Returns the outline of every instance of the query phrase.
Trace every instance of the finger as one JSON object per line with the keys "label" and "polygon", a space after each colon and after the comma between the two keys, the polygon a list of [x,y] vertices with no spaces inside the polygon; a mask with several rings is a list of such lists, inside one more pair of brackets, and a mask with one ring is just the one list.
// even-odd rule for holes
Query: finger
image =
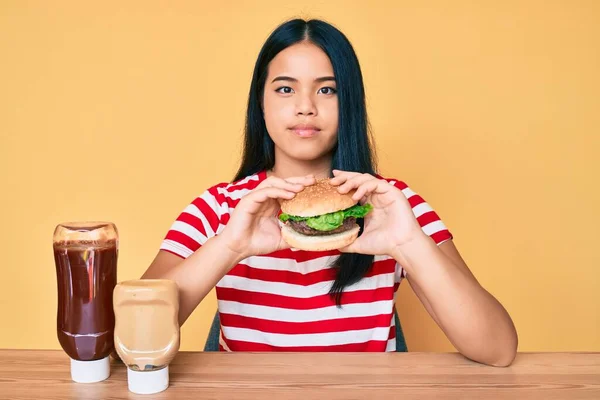
{"label": "finger", "polygon": [[355,193],[352,195],[353,200],[358,201],[366,197],[375,191],[380,183],[379,181],[375,179],[376,180],[370,180],[366,182],[365,182],[357,188]]}
{"label": "finger", "polygon": [[303,184],[301,185],[308,186],[314,184],[316,181],[315,176],[311,174],[309,175],[298,177],[294,177],[286,178],[285,181],[292,183],[299,184]]}
{"label": "finger", "polygon": [[362,191],[360,186],[353,195],[353,199],[357,201],[362,205],[365,203],[372,194],[384,194],[390,191],[395,189],[393,185],[390,184],[384,180],[380,179],[375,179],[364,184],[363,183],[364,189],[363,187],[364,193]]}
{"label": "finger", "polygon": [[366,182],[372,180],[378,180],[372,176],[368,174],[360,174],[348,179],[345,183],[338,187],[338,191],[343,194],[357,188]]}
{"label": "finger", "polygon": [[342,175],[359,175],[362,173],[357,172],[340,170],[336,169],[333,169],[332,172],[335,176]]}
{"label": "finger", "polygon": [[304,186],[302,183],[296,182],[287,181],[277,177],[270,177],[262,183],[256,188],[263,188],[274,187],[284,189],[289,191],[298,192],[303,190]]}
{"label": "finger", "polygon": [[[366,175],[367,176],[371,176],[367,174],[352,173],[348,173],[346,174],[342,174],[337,176],[331,180],[329,181],[335,186],[341,186],[345,183],[354,179],[357,179]],[[346,193],[347,191],[346,192],[342,192],[342,193]]]}
{"label": "finger", "polygon": [[269,177],[268,177],[264,180],[257,186],[255,190],[261,189],[267,187],[272,187],[273,185],[273,181],[278,178],[271,176]]}
{"label": "finger", "polygon": [[358,238],[356,241],[345,247],[338,249],[341,253],[360,253],[358,246],[356,244],[358,240]]}
{"label": "finger", "polygon": [[282,250],[289,249],[292,247],[282,238],[281,238],[278,246],[278,250]]}
{"label": "finger", "polygon": [[279,185],[280,185],[283,180],[280,178],[274,176],[270,176],[262,182],[257,186],[257,189],[260,189],[268,187],[275,187]]}
{"label": "finger", "polygon": [[360,173],[345,171],[337,170],[335,169],[332,171],[334,175],[335,176],[328,181],[333,185],[336,186],[345,182],[349,179],[355,176],[360,175],[362,175]]}
{"label": "finger", "polygon": [[263,203],[270,199],[289,199],[293,198],[296,194],[295,192],[286,190],[281,188],[273,187],[268,187],[256,191],[249,195],[255,203]]}
{"label": "finger", "polygon": [[338,186],[346,182],[349,178],[349,176],[345,175],[340,175],[329,179],[329,183],[334,186]]}

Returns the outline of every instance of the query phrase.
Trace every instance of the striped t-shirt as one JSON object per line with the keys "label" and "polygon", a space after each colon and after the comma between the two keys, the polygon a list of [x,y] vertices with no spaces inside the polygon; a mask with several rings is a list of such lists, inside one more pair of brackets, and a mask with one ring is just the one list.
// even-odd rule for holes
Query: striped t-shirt
{"label": "striped t-shirt", "polygon": [[[396,351],[394,307],[395,294],[401,281],[405,276],[403,268],[392,258],[386,255],[376,256],[372,267],[362,280],[344,289],[341,308],[336,306],[335,301],[328,293],[335,278],[335,270],[329,265],[340,255],[340,251],[311,252],[292,249],[287,249],[264,255],[248,257],[235,266],[215,285],[221,322],[220,349],[226,351]],[[236,204],[268,176],[264,171],[233,183],[221,183],[208,189],[183,210],[166,235],[160,248],[186,259],[213,236],[218,235],[225,227]],[[406,196],[423,231],[439,244],[453,237],[435,212],[422,198],[401,181],[386,179]]]}

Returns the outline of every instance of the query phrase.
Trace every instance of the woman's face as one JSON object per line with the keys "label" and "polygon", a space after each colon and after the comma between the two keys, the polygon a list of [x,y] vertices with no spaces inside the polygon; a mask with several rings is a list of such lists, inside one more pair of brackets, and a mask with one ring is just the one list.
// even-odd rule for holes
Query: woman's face
{"label": "woman's face", "polygon": [[263,105],[263,112],[267,130],[276,147],[276,157],[283,156],[292,160],[309,161],[320,159],[330,154],[337,141],[338,119],[338,99],[332,64],[327,55],[314,44],[303,42],[289,47],[282,51],[270,62],[264,90]]}

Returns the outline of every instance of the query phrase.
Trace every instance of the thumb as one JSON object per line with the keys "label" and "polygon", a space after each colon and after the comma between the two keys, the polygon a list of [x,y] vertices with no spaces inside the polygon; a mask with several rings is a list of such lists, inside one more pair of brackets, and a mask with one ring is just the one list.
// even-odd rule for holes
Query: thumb
{"label": "thumb", "polygon": [[284,237],[280,237],[279,243],[277,247],[277,251],[282,250],[290,249],[292,247],[282,238]]}
{"label": "thumb", "polygon": [[338,249],[341,253],[360,253],[359,248],[356,243],[357,243],[358,239],[352,243],[342,248]]}

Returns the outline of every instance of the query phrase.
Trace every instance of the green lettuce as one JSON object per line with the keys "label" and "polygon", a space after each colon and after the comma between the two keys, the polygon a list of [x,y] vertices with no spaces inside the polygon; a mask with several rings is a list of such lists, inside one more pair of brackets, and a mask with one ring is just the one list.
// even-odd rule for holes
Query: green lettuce
{"label": "green lettuce", "polygon": [[323,231],[329,231],[333,230],[337,228],[343,224],[344,216],[344,212],[342,211],[326,214],[319,216],[306,219],[306,224],[310,227],[316,230]]}
{"label": "green lettuce", "polygon": [[364,218],[372,209],[372,205],[368,204],[364,204],[366,205],[356,205],[345,210],[344,211],[344,219],[350,217],[360,218]]}
{"label": "green lettuce", "polygon": [[356,205],[344,210],[313,217],[305,217],[295,216],[283,213],[278,218],[283,222],[287,222],[288,220],[297,221],[306,221],[307,226],[320,231],[330,231],[340,227],[345,219],[350,217],[359,218],[363,218],[372,210],[372,206],[369,203],[364,205]]}

